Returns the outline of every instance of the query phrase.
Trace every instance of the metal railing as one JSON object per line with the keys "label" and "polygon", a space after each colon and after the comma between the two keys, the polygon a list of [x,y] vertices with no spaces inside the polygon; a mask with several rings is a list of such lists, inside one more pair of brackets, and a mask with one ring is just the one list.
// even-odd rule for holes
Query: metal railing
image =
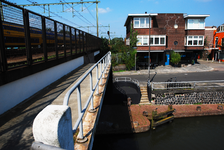
{"label": "metal railing", "polygon": [[151,86],[152,90],[158,90],[169,89],[167,90],[172,89],[190,89],[194,88],[192,89],[199,88],[211,88],[220,87],[224,87],[224,80],[212,80],[208,81],[190,81],[174,82],[151,82]]}
{"label": "metal railing", "polygon": [[[109,52],[103,57],[93,66],[89,70],[72,88],[66,93],[63,101],[63,105],[68,105],[69,101],[69,99],[73,91],[77,89],[77,93],[78,109],[78,116],[79,116],[73,128],[73,133],[75,133],[79,125],[79,132],[78,137],[79,139],[83,139],[83,125],[82,120],[86,110],[91,100],[91,104],[90,109],[94,110],[93,101],[93,95],[96,89],[96,94],[100,94],[99,93],[99,83],[101,79],[101,83],[100,84],[102,84],[102,76],[103,78],[106,71],[106,69],[111,61],[111,52]],[[81,96],[81,92],[80,85],[89,74],[90,76],[90,94],[84,108],[82,108],[82,105],[81,100],[82,102]],[[92,72],[95,67],[96,69],[96,83],[93,87],[93,81]],[[99,73],[98,67],[100,64],[100,74],[98,77],[98,71]]]}
{"label": "metal railing", "polygon": [[116,77],[115,80],[116,82],[123,81],[127,82],[128,81],[133,82],[139,86],[139,81],[137,79],[133,79],[133,80],[129,77]]}

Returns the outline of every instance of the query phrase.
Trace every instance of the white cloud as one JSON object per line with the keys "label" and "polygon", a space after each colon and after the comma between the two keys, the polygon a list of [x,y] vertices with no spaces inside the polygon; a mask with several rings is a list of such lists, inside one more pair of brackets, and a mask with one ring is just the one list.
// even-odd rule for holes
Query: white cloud
{"label": "white cloud", "polygon": [[108,6],[106,9],[102,8],[98,8],[98,12],[101,13],[107,13],[111,11],[112,11]]}

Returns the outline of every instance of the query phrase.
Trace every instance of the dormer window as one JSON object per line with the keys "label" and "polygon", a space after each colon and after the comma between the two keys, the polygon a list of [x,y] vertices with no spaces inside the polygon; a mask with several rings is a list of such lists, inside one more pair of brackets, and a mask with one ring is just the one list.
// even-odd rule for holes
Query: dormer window
{"label": "dormer window", "polygon": [[149,17],[141,17],[139,18],[134,18],[134,28],[149,28]]}
{"label": "dormer window", "polygon": [[205,29],[205,20],[203,19],[187,19],[186,25],[186,29]]}
{"label": "dormer window", "polygon": [[221,25],[220,28],[219,32],[224,32],[224,25]]}

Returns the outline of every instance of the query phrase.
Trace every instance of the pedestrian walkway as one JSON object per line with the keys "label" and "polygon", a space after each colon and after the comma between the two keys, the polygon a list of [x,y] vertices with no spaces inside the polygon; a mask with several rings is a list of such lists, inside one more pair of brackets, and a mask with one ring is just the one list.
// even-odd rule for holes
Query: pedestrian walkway
{"label": "pedestrian walkway", "polygon": [[[22,150],[30,149],[31,144],[34,140],[32,130],[33,121],[38,113],[48,105],[55,104],[59,105],[63,103],[63,98],[67,88],[75,84],[82,75],[89,69],[94,65],[91,62],[90,64],[84,65],[76,69],[50,85],[45,88],[27,100],[22,104],[15,108],[11,110],[6,114],[0,116],[0,150],[7,150],[11,149]],[[88,80],[89,80],[88,76],[81,86],[81,90],[84,91],[83,95],[89,95],[88,92],[90,93],[90,89]],[[74,110],[78,110],[74,108],[76,105],[76,100],[74,100],[68,105]],[[78,117],[74,114],[78,112],[72,112],[73,116],[72,120],[76,120],[75,117]],[[95,73],[93,73],[93,79],[97,79],[94,76]],[[97,81],[93,81],[94,84]],[[81,102],[85,104],[85,101]]]}

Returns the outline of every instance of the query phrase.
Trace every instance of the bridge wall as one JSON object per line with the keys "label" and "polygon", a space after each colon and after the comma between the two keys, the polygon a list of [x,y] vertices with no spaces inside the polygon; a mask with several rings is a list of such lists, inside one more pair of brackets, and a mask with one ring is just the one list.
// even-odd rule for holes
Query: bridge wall
{"label": "bridge wall", "polygon": [[81,57],[80,57],[70,61],[51,68],[34,74],[29,76],[4,85],[0,86],[0,115],[19,104],[42,89],[70,72],[75,69],[84,64],[84,56],[83,56]]}

